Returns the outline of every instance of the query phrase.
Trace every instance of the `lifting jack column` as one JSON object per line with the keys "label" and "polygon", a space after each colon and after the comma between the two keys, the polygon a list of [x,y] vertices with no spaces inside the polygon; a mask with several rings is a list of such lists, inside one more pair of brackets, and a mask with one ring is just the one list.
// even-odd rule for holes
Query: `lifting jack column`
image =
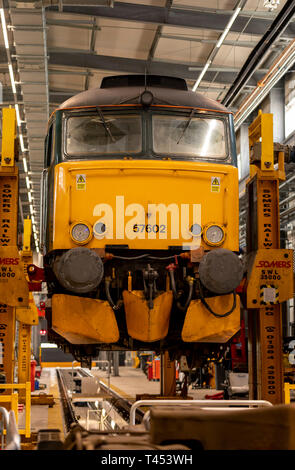
{"label": "lifting jack column", "polygon": [[16,116],[14,108],[4,108],[2,111],[2,140],[0,174],[0,225],[1,229],[0,244],[0,373],[4,375],[6,383],[11,384],[14,379],[15,359],[14,361],[16,310],[19,307],[26,307],[28,304],[29,289],[23,271],[23,266],[20,257],[17,245],[18,198],[18,187],[19,181],[18,168],[15,162],[15,158],[17,154],[16,143]]}
{"label": "lifting jack column", "polygon": [[293,297],[293,250],[280,249],[279,181],[285,180],[285,173],[284,169],[285,159],[284,151],[275,152],[273,140],[273,116],[269,114],[264,114],[260,112],[249,128],[250,166],[250,178],[247,184],[248,213],[247,230],[247,266],[246,301],[248,313],[249,386],[249,399],[267,400],[274,404],[284,404],[283,373],[282,324],[282,303]]}

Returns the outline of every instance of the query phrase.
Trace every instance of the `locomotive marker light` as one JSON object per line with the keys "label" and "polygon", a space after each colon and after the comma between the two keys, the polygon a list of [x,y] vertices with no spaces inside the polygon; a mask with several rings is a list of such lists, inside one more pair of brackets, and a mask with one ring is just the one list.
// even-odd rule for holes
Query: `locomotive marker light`
{"label": "locomotive marker light", "polygon": [[193,237],[201,236],[202,232],[202,228],[201,225],[194,223],[196,224],[193,224],[190,228],[190,233],[191,233]]}
{"label": "locomotive marker light", "polygon": [[98,222],[94,225],[93,230],[93,231],[95,238],[101,239],[99,238],[104,238],[106,234],[107,230],[106,224],[103,222]]}

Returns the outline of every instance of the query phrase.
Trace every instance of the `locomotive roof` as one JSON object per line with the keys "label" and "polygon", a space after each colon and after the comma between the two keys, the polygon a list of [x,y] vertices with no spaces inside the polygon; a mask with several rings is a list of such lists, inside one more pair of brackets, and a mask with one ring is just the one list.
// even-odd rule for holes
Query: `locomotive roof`
{"label": "locomotive roof", "polygon": [[118,77],[118,81],[116,85],[104,86],[104,81],[101,88],[93,88],[78,94],[70,98],[60,105],[59,109],[80,107],[112,105],[127,104],[140,104],[140,95],[146,90],[151,91],[154,97],[153,104],[158,105],[164,105],[199,108],[209,110],[223,112],[230,112],[223,105],[197,92],[187,91],[186,87],[180,87],[179,82],[173,87],[173,80],[167,81],[168,85],[165,86],[165,82],[154,81],[158,86],[154,86],[152,80],[147,80],[146,85],[133,85],[134,81],[129,82],[134,86],[119,86],[125,81],[119,81],[122,77]]}

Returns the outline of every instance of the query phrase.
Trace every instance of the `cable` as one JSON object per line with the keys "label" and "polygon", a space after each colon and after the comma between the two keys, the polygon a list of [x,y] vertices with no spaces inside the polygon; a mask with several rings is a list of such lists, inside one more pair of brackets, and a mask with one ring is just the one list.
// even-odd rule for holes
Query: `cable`
{"label": "cable", "polygon": [[174,255],[165,257],[161,257],[149,256],[151,255],[147,256],[150,258],[148,259],[159,260],[166,260],[175,259],[175,256],[177,256],[177,257],[181,255]]}
{"label": "cable", "polygon": [[179,296],[177,292],[176,287],[174,275],[174,271],[172,270],[173,269],[169,270],[170,279],[171,283],[171,286],[174,298],[176,299],[174,300],[178,300]]}
{"label": "cable", "polygon": [[198,283],[201,301],[203,304],[211,314],[218,318],[223,318],[228,316],[235,310],[236,306],[236,293],[237,292],[233,291],[233,305],[231,309],[232,310],[230,310],[224,314],[218,314],[211,309],[211,308],[206,301],[203,294],[203,290],[202,289],[200,280],[198,278]]}
{"label": "cable", "polygon": [[109,303],[113,310],[117,310],[120,309],[122,302],[121,300],[118,301],[116,305],[112,299],[109,288],[110,284],[110,281],[106,279],[105,282],[105,287],[107,299]]}
{"label": "cable", "polygon": [[177,306],[180,310],[185,311],[187,310],[191,301],[193,292],[193,287],[194,283],[193,282],[189,282],[189,293],[186,302],[184,306],[181,305],[180,302],[177,302]]}
{"label": "cable", "polygon": [[141,255],[133,257],[127,257],[115,255],[113,255],[113,259],[114,258],[125,260],[132,260],[141,259],[149,256],[147,255],[149,254],[145,254]]}
{"label": "cable", "polygon": [[180,310],[185,311],[186,311],[191,301],[193,292],[193,288],[194,282],[192,281],[189,282],[189,293],[186,302],[184,306],[180,304],[180,303],[178,300],[180,296],[179,295],[177,292],[174,275],[174,271],[173,270],[169,270],[171,284],[171,288],[173,293],[174,298],[177,302],[177,306]]}
{"label": "cable", "polygon": [[173,255],[165,257],[160,257],[152,256],[148,254],[144,254],[142,255],[131,257],[126,257],[117,255],[113,255],[113,259],[114,258],[125,260],[135,260],[140,259],[147,258],[155,260],[166,260],[175,259],[175,256],[181,256],[179,255]]}

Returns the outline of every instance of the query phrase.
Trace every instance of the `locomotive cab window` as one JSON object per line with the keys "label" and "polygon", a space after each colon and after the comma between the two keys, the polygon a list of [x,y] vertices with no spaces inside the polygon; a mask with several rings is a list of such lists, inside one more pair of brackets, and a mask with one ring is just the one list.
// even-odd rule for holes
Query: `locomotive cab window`
{"label": "locomotive cab window", "polygon": [[186,117],[178,115],[159,115],[152,116],[153,142],[153,151],[157,154],[181,156],[185,158],[199,158],[220,160],[224,160],[228,157],[227,144],[227,135],[225,129],[225,122],[221,119],[210,117],[200,117],[190,116]]}
{"label": "locomotive cab window", "polygon": [[50,125],[49,129],[48,134],[46,137],[46,142],[45,147],[46,153],[45,166],[48,167],[53,164],[54,164],[55,158],[55,122],[54,122]]}
{"label": "locomotive cab window", "polygon": [[77,157],[83,155],[93,156],[98,155],[134,153],[136,154],[142,151],[142,127],[140,115],[122,114],[118,115],[103,113],[99,109],[97,114],[72,116],[68,117],[66,124],[66,154],[70,156]]}

